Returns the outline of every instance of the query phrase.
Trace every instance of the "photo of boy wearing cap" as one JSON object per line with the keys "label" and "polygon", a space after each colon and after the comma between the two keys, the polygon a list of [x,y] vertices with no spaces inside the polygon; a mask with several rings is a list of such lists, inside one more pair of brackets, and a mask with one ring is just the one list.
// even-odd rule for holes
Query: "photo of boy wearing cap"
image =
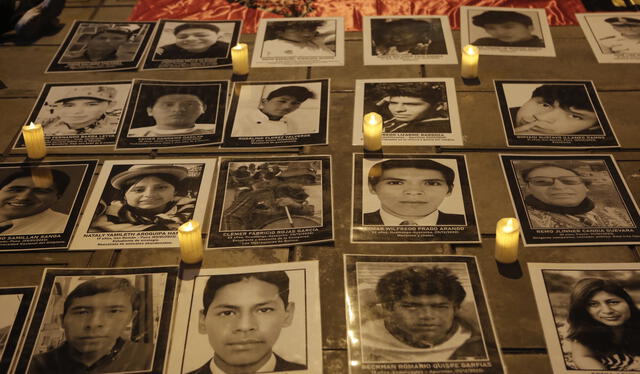
{"label": "photo of boy wearing cap", "polygon": [[599,63],[635,63],[640,62],[640,15],[634,12],[604,12],[600,13],[576,13],[576,17],[589,44],[596,58]]}
{"label": "photo of boy wearing cap", "polygon": [[604,53],[621,54],[629,54],[633,53],[640,54],[640,17],[611,17],[603,20],[610,25],[617,34],[603,38],[599,41]]}

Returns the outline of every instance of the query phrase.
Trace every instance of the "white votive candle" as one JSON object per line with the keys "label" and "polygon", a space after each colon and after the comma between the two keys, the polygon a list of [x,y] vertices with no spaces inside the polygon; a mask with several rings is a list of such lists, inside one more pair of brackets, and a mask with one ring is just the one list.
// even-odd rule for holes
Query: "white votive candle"
{"label": "white votive candle", "polygon": [[473,79],[478,77],[479,48],[472,45],[466,45],[462,50],[461,77],[468,79]]}
{"label": "white votive candle", "polygon": [[379,151],[382,147],[382,127],[383,123],[382,118],[379,114],[374,112],[370,112],[364,116],[363,121],[363,141],[364,149],[370,151]]}
{"label": "white votive candle", "polygon": [[184,263],[193,264],[202,261],[203,257],[203,247],[201,229],[200,223],[194,220],[190,220],[178,228],[178,236],[180,247],[181,258]]}
{"label": "white votive candle", "polygon": [[516,262],[518,255],[520,224],[516,218],[502,218],[497,222],[496,229],[495,252],[495,258],[498,262],[505,263],[511,263]]}
{"label": "white votive candle", "polygon": [[42,126],[39,124],[34,124],[32,121],[29,125],[25,125],[22,129],[22,133],[27,151],[28,157],[32,159],[40,159],[47,155],[44,133]]}
{"label": "white votive candle", "polygon": [[231,49],[232,62],[233,68],[233,73],[237,75],[247,75],[249,72],[249,67],[248,48],[247,44],[243,43],[239,43]]}

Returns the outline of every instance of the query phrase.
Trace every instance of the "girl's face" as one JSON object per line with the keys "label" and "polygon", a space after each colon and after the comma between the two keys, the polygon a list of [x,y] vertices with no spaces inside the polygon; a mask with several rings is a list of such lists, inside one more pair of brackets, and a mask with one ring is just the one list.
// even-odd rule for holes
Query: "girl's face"
{"label": "girl's face", "polygon": [[150,211],[157,212],[162,211],[167,204],[175,197],[175,187],[171,184],[155,176],[147,176],[128,188],[125,194],[125,200],[129,206]]}
{"label": "girl's face", "polygon": [[593,295],[587,303],[587,310],[590,316],[595,320],[609,327],[614,327],[623,325],[630,317],[631,312],[628,303],[623,298],[605,291],[599,291]]}

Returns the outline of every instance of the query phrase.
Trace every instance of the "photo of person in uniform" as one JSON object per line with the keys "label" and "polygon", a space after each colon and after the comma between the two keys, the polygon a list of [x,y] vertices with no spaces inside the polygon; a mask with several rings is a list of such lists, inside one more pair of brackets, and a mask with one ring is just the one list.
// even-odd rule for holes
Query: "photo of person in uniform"
{"label": "photo of person in uniform", "polygon": [[195,210],[196,200],[187,189],[189,172],[186,167],[177,165],[133,165],[127,169],[112,176],[110,180],[111,193],[105,192],[97,208],[88,232],[131,231],[160,231],[177,230],[179,226],[191,219]]}
{"label": "photo of person in uniform", "polygon": [[602,49],[602,53],[609,54],[640,54],[640,18],[636,17],[610,17],[603,20],[617,33],[597,40]]}
{"label": "photo of person in uniform", "polygon": [[468,296],[456,272],[446,266],[437,265],[431,266],[417,264],[384,273],[377,280],[374,299],[371,306],[365,300],[364,290],[360,289],[358,295],[361,310],[372,308],[371,315],[366,321],[361,320],[361,342],[363,362],[430,362],[464,360],[484,360],[487,356],[482,337],[480,332],[472,294]]}
{"label": "photo of person in uniform", "polygon": [[490,36],[479,38],[472,42],[473,45],[480,46],[511,47],[523,47],[544,48],[545,44],[544,40],[534,34],[533,20],[527,15],[520,12],[504,10],[489,10],[472,17],[472,24],[482,28]]}
{"label": "photo of person in uniform", "polygon": [[445,199],[451,195],[455,181],[455,173],[453,169],[439,162],[427,159],[390,159],[375,164],[368,170],[368,189],[379,201],[380,209],[372,212],[366,212],[368,207],[363,207],[363,225],[405,226],[466,225],[464,214],[458,214],[442,212],[439,208]]}
{"label": "photo of person in uniform", "polygon": [[532,91],[531,98],[518,107],[509,108],[515,135],[562,135],[585,134],[603,134],[602,128],[589,95],[584,85],[572,84],[541,84]]}
{"label": "photo of person in uniform", "polygon": [[[204,95],[205,86],[200,87],[160,86],[146,86],[141,86],[139,99],[135,104],[136,112],[133,117],[133,124],[152,122],[152,126],[131,127],[128,132],[127,137],[160,137],[186,135],[194,135],[213,134],[215,130],[215,123],[197,123],[202,120],[212,120],[203,116],[208,109],[204,99],[200,95]],[[146,106],[144,113],[136,108]],[[139,117],[146,116],[146,118]]]}
{"label": "photo of person in uniform", "polygon": [[[526,214],[532,228],[578,228],[601,227],[635,227],[630,216],[624,207],[608,172],[597,164],[576,164],[557,162],[540,162],[518,165],[520,180],[520,188],[526,208]],[[589,197],[597,192],[597,198]]]}
{"label": "photo of person in uniform", "polygon": [[201,309],[199,313],[198,330],[200,334],[206,334],[215,354],[204,365],[188,374],[239,373],[256,373],[307,370],[306,364],[288,361],[273,351],[273,345],[277,342],[282,330],[292,325],[296,305],[290,298],[290,279],[285,271],[268,271],[264,272],[213,275],[208,278],[203,292]]}
{"label": "photo of person in uniform", "polygon": [[224,211],[221,222],[221,230],[226,231],[267,229],[272,228],[296,228],[322,226],[322,186],[319,182],[321,169],[319,164],[313,161],[298,161],[279,163],[266,163],[259,164],[253,173],[249,171],[248,164],[231,165],[225,200],[231,203]]}
{"label": "photo of person in uniform", "polygon": [[300,20],[296,21],[267,21],[261,55],[263,58],[270,57],[325,56],[335,56],[336,28],[335,23],[329,20],[327,21]]}
{"label": "photo of person in uniform", "polygon": [[384,119],[383,128],[383,133],[452,133],[449,115],[445,84],[436,82],[406,82],[404,83],[373,83],[365,85],[365,94],[366,100],[375,102],[375,107],[371,110],[382,113]]}
{"label": "photo of person in uniform", "polygon": [[[222,40],[221,28],[214,23],[181,23],[173,28],[174,42],[170,44],[159,46],[154,55],[154,60],[187,59],[210,58],[223,58],[229,56],[230,44]],[[165,23],[165,28],[169,25],[173,23]]]}
{"label": "photo of person in uniform", "polygon": [[85,43],[81,53],[79,54],[75,51],[67,51],[61,60],[62,63],[81,62],[120,61],[126,58],[118,54],[119,50],[127,43],[133,35],[132,29],[124,27],[111,26],[98,28],[93,34],[85,35],[82,38]]}
{"label": "photo of person in uniform", "polygon": [[124,102],[118,102],[118,98],[123,99],[115,86],[98,85],[96,86],[85,86],[53,87],[46,99],[45,106],[35,121],[42,125],[46,136],[82,135],[87,134],[115,134],[117,131]]}
{"label": "photo of person in uniform", "polygon": [[57,202],[61,200],[71,181],[70,175],[61,170],[43,167],[37,168],[26,168],[4,175],[0,183],[0,235],[20,235],[54,233],[64,233],[69,218],[68,214],[53,209],[55,205],[58,210]]}
{"label": "photo of person in uniform", "polygon": [[126,278],[113,276],[92,278],[81,283],[67,294],[63,302],[63,308],[59,317],[59,322],[64,332],[64,337],[60,344],[43,353],[33,355],[29,365],[28,374],[120,373],[124,372],[150,370],[155,344],[148,342],[136,341],[129,328],[135,319],[140,317],[143,301],[140,291]]}
{"label": "photo of person in uniform", "polygon": [[[319,99],[313,83],[305,85],[290,85],[280,86],[274,89],[267,86],[257,86],[243,85],[241,90],[245,90],[244,103],[242,94],[238,105],[242,110],[237,110],[231,133],[231,137],[244,137],[273,136],[295,134],[318,133],[319,129]],[[259,95],[259,101],[255,107],[246,107],[242,104],[255,105],[254,97]]]}
{"label": "photo of person in uniform", "polygon": [[442,33],[441,26],[435,30],[433,23],[439,21],[434,19],[426,20],[402,18],[403,19],[371,19],[371,26],[372,54],[380,56],[393,55],[416,55],[439,54],[446,54],[447,50]]}

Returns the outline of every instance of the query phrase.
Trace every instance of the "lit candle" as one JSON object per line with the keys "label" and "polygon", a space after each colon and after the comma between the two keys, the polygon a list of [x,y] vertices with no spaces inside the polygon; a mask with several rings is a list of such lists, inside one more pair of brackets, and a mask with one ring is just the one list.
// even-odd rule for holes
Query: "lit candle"
{"label": "lit candle", "polygon": [[505,263],[511,263],[516,262],[518,255],[520,224],[516,218],[502,218],[497,222],[496,229],[495,252],[495,257],[498,262]]}
{"label": "lit candle", "polygon": [[178,227],[178,237],[180,246],[181,258],[184,263],[193,264],[202,261],[203,257],[203,247],[201,229],[201,225],[197,221],[191,220]]}
{"label": "lit candle", "polygon": [[478,77],[478,69],[479,51],[478,47],[471,45],[466,45],[462,50],[461,77],[468,79],[473,79]]}
{"label": "lit candle", "polygon": [[248,48],[247,44],[239,43],[231,49],[232,60],[233,68],[233,73],[237,75],[246,75],[249,73],[249,69]]}
{"label": "lit candle", "polygon": [[374,112],[370,112],[364,116],[363,123],[363,141],[364,149],[370,151],[379,151],[382,147],[382,118],[379,114]]}
{"label": "lit candle", "polygon": [[32,121],[29,125],[23,126],[22,133],[27,151],[28,157],[32,159],[40,159],[47,155],[43,127],[39,124],[34,124]]}

